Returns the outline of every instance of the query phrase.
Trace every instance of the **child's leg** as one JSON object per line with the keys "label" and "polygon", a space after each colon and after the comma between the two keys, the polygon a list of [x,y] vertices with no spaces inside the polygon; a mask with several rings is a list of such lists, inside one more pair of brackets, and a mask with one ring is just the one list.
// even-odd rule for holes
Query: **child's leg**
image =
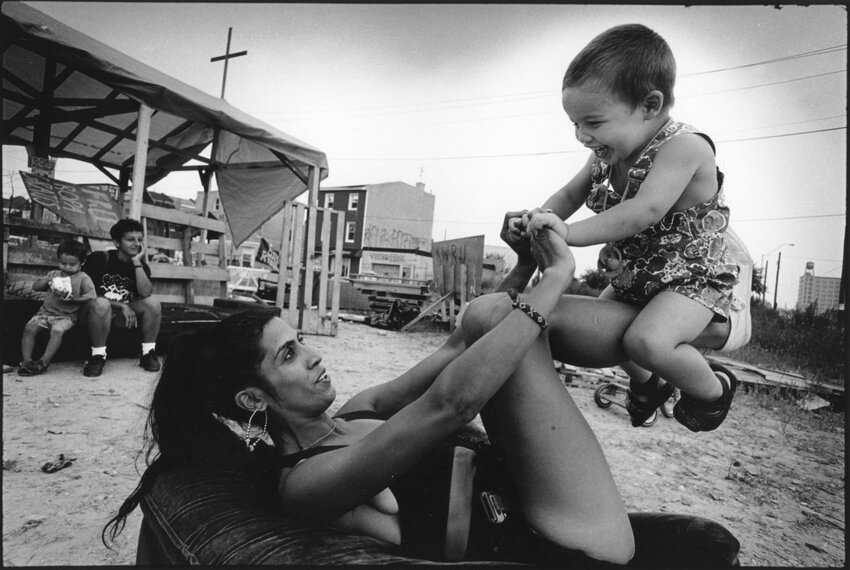
{"label": "child's leg", "polygon": [[723,395],[723,386],[714,374],[700,351],[688,344],[702,332],[711,321],[714,313],[702,304],[678,293],[672,292],[661,292],[653,298],[639,314],[626,332],[623,340],[625,349],[631,360],[640,366],[651,370],[697,400],[712,401]]}
{"label": "child's leg", "polygon": [[61,319],[55,319],[50,330],[50,336],[43,355],[40,360],[44,363],[45,366],[49,365],[61,345],[64,334],[75,325],[71,319],[65,318]]}
{"label": "child's leg", "polygon": [[32,361],[33,352],[36,338],[38,332],[41,327],[32,320],[31,320],[25,325],[21,340],[22,354],[22,361],[27,362]]}
{"label": "child's leg", "polygon": [[[619,366],[629,377],[632,384],[645,384],[650,378],[651,372],[639,366],[631,361],[627,360],[618,364]],[[606,299],[617,300],[613,288],[609,285],[600,293],[599,298],[602,299]]]}

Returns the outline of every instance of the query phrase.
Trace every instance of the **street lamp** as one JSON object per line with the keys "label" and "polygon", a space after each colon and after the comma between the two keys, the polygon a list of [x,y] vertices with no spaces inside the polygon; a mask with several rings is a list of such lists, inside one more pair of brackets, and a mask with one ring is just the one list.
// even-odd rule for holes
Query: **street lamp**
{"label": "street lamp", "polygon": [[[775,282],[774,293],[773,308],[776,309],[777,307],[777,301],[778,287],[779,275],[781,260],[781,250],[778,255]],[[789,246],[793,247],[796,244],[790,243],[784,243],[777,246],[770,251],[765,257],[769,257],[774,252],[781,249],[782,247]],[[766,261],[764,266],[765,270],[764,280],[765,279],[763,284],[766,285],[767,271],[767,265]]]}

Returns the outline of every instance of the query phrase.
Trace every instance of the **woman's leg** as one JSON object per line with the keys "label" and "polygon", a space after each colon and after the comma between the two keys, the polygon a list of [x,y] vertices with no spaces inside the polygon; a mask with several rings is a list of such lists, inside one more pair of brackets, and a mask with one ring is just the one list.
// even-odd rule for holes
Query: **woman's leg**
{"label": "woman's leg", "polygon": [[[553,313],[549,316],[549,339],[553,357],[559,361],[579,366],[596,367],[605,367],[618,365],[628,359],[623,343],[623,337],[639,312],[639,308],[617,301],[584,296],[564,295]],[[729,336],[729,323],[711,323],[690,343],[697,348],[720,348]]]}
{"label": "woman's leg", "polygon": [[711,322],[713,311],[694,300],[675,292],[660,292],[641,310],[624,336],[624,344],[627,353],[636,364],[649,369],[697,400],[713,401],[723,394],[722,384],[716,377],[701,353],[689,343]]}
{"label": "woman's leg", "polygon": [[[503,450],[518,492],[524,516],[536,531],[550,541],[601,560],[624,563],[630,559],[634,550],[632,531],[624,506],[598,441],[556,373],[545,334],[541,334],[538,340],[526,354],[514,372],[487,405],[481,414],[491,439]],[[494,326],[509,305],[508,297],[500,295],[469,305],[463,324],[470,344]],[[494,313],[494,302],[504,305]]]}

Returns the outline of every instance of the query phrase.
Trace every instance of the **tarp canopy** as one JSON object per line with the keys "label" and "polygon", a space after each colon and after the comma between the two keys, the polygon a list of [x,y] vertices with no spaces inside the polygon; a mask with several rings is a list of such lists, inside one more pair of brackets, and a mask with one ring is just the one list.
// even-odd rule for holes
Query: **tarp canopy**
{"label": "tarp canopy", "polygon": [[[134,163],[139,106],[141,102],[152,109],[145,179],[146,188],[176,170],[215,171],[222,204],[236,246],[244,241],[288,201],[309,189],[310,170],[317,171],[319,180],[328,176],[327,158],[323,152],[243,112],[223,100],[203,92],[134,59],[20,2],[2,3],[3,97],[2,144],[27,146],[34,155],[70,158],[91,163],[125,190]],[[212,159],[201,154],[214,142],[215,155]],[[201,165],[186,165],[193,160]]]}

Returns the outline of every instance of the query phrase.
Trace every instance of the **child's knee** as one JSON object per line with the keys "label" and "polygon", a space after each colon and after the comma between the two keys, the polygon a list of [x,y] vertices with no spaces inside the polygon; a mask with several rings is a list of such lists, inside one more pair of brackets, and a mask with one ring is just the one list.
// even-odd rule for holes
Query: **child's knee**
{"label": "child's knee", "polygon": [[626,332],[623,338],[623,346],[626,353],[630,360],[642,366],[646,366],[656,361],[665,350],[669,350],[665,343],[659,340],[658,336],[645,329],[630,327]]}

